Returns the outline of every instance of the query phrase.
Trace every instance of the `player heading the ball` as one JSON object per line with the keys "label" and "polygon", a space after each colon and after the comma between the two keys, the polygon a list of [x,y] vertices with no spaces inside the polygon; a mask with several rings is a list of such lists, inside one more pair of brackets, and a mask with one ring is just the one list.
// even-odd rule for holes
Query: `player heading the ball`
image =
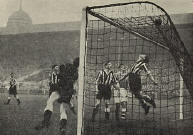
{"label": "player heading the ball", "polygon": [[145,72],[153,83],[156,85],[157,85],[157,83],[154,79],[152,75],[150,70],[147,67],[148,62],[149,64],[149,59],[147,55],[143,54],[141,54],[138,59],[131,68],[129,73],[124,77],[122,78],[125,79],[128,75],[129,77],[129,82],[130,90],[140,102],[140,103],[144,109],[145,110],[145,114],[148,114],[150,107],[147,103],[150,103],[155,109],[156,107],[156,105],[154,99],[153,100],[150,96],[141,93],[142,89],[141,78],[140,74],[142,71],[146,71]]}

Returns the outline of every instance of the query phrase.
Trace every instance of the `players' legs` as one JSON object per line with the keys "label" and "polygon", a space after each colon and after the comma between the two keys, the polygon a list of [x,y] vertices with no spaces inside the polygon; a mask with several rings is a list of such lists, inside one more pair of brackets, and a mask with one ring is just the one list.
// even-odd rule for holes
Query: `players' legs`
{"label": "players' legs", "polygon": [[65,108],[65,103],[63,101],[60,105],[60,120],[65,119],[67,120],[67,116]]}
{"label": "players' legs", "polygon": [[53,105],[55,101],[59,99],[59,93],[56,91],[54,91],[54,93],[53,91],[47,101],[47,104],[45,108],[45,111],[49,110],[49,111],[53,112]]}
{"label": "players' legs", "polygon": [[65,104],[63,101],[60,105],[60,131],[61,133],[65,133],[66,129],[67,121],[67,116],[65,108]]}
{"label": "players' legs", "polygon": [[9,93],[7,101],[5,104],[8,105],[10,103],[11,99],[11,95]]}
{"label": "players' legs", "polygon": [[75,96],[73,95],[72,94],[69,104],[70,109],[75,115],[76,113],[73,101],[74,101]]}
{"label": "players' legs", "polygon": [[151,104],[154,108],[156,108],[156,104],[154,100],[154,99],[149,96],[144,94],[143,96],[142,94],[143,99],[147,102]]}
{"label": "players' legs", "polygon": [[110,112],[110,99],[105,99],[105,119],[108,120],[109,120]]}
{"label": "players' legs", "polygon": [[49,125],[50,120],[53,110],[53,105],[55,101],[59,99],[59,93],[56,91],[54,91],[54,93],[53,91],[47,101],[47,104],[44,111],[44,118],[41,124],[35,127],[36,130],[39,130],[45,127],[48,127]]}
{"label": "players' legs", "polygon": [[120,94],[119,90],[115,89],[114,90],[114,102],[116,106],[115,113],[115,117],[118,122],[119,119],[120,105]]}
{"label": "players' legs", "polygon": [[122,119],[126,119],[127,106],[127,102],[126,101],[122,101],[121,104],[121,117]]}
{"label": "players' legs", "polygon": [[[105,119],[108,120],[109,120],[110,114],[110,106],[111,92],[111,86],[106,85],[104,89],[104,94],[105,108]],[[118,85],[117,87],[115,86],[114,88],[118,90],[119,90],[119,89]]]}
{"label": "players' legs", "polygon": [[11,95],[13,94],[13,91],[10,87],[9,89],[9,94],[8,92],[9,96],[8,94],[8,99],[6,103],[4,104],[7,105],[10,103],[11,99]]}
{"label": "players' legs", "polygon": [[95,117],[98,112],[100,104],[101,104],[101,99],[96,99],[96,103],[94,109],[93,107],[92,117],[92,121],[95,121]]}
{"label": "players' legs", "polygon": [[127,103],[127,90],[124,88],[120,88],[120,92],[121,104],[121,117],[122,119],[126,119]]}
{"label": "players' legs", "polygon": [[96,101],[95,108],[99,108],[99,107],[101,103],[101,99],[97,99]]}
{"label": "players' legs", "polygon": [[133,73],[130,73],[129,76],[129,83],[130,89],[132,93],[133,94],[134,94],[136,98],[137,98],[144,109],[145,110],[145,114],[147,114],[149,111],[150,106],[148,106],[141,93],[142,87],[141,83],[141,79],[140,76]]}
{"label": "players' legs", "polygon": [[119,121],[120,108],[120,103],[116,103],[115,106],[116,104],[115,114],[116,120]]}
{"label": "players' legs", "polygon": [[145,110],[145,114],[148,114],[149,112],[149,110],[150,106],[148,106],[146,101],[144,99],[141,93],[140,92],[136,92],[135,94],[134,92],[135,97],[137,98],[144,109]]}
{"label": "players' legs", "polygon": [[18,95],[16,94],[14,94],[14,96],[16,99],[18,103],[18,106],[21,102]]}
{"label": "players' legs", "polygon": [[92,118],[93,123],[95,121],[95,117],[98,112],[100,104],[101,104],[101,101],[104,96],[104,85],[100,85],[99,83],[98,88],[98,93],[96,95],[96,101],[94,109],[93,107]]}
{"label": "players' legs", "polygon": [[74,97],[72,95],[72,97],[69,104],[71,106],[69,107],[74,107],[73,101],[72,101]]}

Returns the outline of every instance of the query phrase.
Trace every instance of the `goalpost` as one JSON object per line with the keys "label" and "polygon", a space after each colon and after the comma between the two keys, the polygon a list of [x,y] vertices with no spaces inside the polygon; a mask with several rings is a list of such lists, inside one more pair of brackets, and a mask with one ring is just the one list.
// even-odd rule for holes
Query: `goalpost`
{"label": "goalpost", "polygon": [[[178,120],[181,119],[187,120],[183,127],[185,127],[190,130],[192,129],[192,125],[187,122],[192,122],[193,117],[192,112],[193,80],[193,64],[189,54],[180,38],[180,37],[170,17],[164,9],[154,3],[142,1],[144,2],[134,2],[113,4],[101,6],[88,7],[83,9],[82,14],[80,53],[79,84],[78,103],[78,126],[77,135],[102,135],[119,134],[123,135],[130,134],[141,134],[155,135],[166,134],[164,135],[181,134],[179,131]],[[159,87],[153,85],[146,75],[142,73],[142,92],[152,96],[152,93],[156,94],[155,100],[158,108],[151,108],[149,114],[145,115],[138,101],[134,96],[128,97],[127,108],[127,116],[126,120],[115,121],[115,107],[113,95],[110,102],[111,107],[110,120],[106,121],[104,117],[104,104],[101,104],[100,109],[95,122],[91,121],[92,110],[94,107],[96,101],[95,88],[95,79],[99,71],[103,68],[103,64],[108,61],[111,61],[113,65],[113,71],[116,71],[120,63],[130,67],[137,59],[140,54],[146,54],[150,59],[149,65],[153,75],[159,85]],[[182,101],[186,95],[186,101]],[[186,112],[182,112],[184,107]],[[187,89],[186,91],[184,88],[184,84]]]}
{"label": "goalpost", "polygon": [[[183,96],[184,86],[184,82],[182,77],[180,73],[180,88],[179,101],[180,106],[180,110],[179,114],[180,112],[179,119],[182,120],[183,118]],[[181,69],[183,72],[183,61],[185,60],[181,59],[180,58],[181,64]]]}
{"label": "goalpost", "polygon": [[80,44],[80,58],[79,71],[79,75],[78,80],[79,78],[79,83],[78,100],[78,113],[77,118],[78,116],[77,123],[77,135],[82,135],[83,123],[83,102],[84,96],[83,98],[84,94],[84,82],[85,84],[84,79],[85,68],[86,64],[85,66],[86,59],[85,61],[86,57],[85,58],[86,50],[86,28],[85,30],[86,26],[86,9],[85,7],[82,11],[82,21],[81,25]]}

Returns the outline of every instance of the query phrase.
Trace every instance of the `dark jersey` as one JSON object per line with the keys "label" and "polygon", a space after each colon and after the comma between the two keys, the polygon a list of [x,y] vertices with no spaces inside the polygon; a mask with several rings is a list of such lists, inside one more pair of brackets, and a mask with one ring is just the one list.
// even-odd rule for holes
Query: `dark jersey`
{"label": "dark jersey", "polygon": [[60,69],[59,78],[59,87],[61,88],[60,92],[61,90],[61,93],[66,94],[72,94],[74,90],[73,91],[73,86],[75,82],[78,78],[78,72],[77,68],[76,68],[71,64],[67,64],[65,65]]}

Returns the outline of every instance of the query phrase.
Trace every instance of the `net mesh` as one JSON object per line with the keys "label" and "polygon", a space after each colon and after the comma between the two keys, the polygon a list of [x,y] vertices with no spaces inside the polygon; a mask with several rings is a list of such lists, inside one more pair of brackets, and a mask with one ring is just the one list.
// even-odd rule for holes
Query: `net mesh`
{"label": "net mesh", "polygon": [[[163,9],[152,3],[146,2],[133,2],[131,3],[107,5],[98,7],[87,7],[86,42],[86,57],[84,79],[83,124],[84,129],[83,131],[84,135],[93,134],[101,135],[114,134],[181,134],[182,130],[186,129],[187,134],[191,132],[192,124],[192,100],[191,94],[192,86],[188,85],[191,84],[192,76],[187,73],[192,73],[192,66],[190,58],[168,14]],[[127,88],[128,94],[126,120],[121,120],[117,123],[115,116],[115,103],[113,93],[110,102],[111,107],[110,116],[110,120],[106,121],[104,117],[104,102],[100,106],[100,110],[96,117],[96,121],[92,123],[91,119],[92,111],[96,103],[95,84],[96,77],[99,71],[103,69],[103,64],[108,61],[112,62],[114,73],[118,70],[118,65],[123,64],[130,68],[137,59],[140,54],[145,54],[149,56],[150,60],[149,64],[150,66],[151,72],[159,85],[155,87],[145,73],[141,73],[142,85],[142,93],[146,94],[155,99],[157,107],[155,108],[151,108],[149,113],[145,116],[144,111],[138,101]],[[185,84],[186,85],[182,86],[180,75],[183,79]],[[182,122],[182,114],[184,119]]]}

